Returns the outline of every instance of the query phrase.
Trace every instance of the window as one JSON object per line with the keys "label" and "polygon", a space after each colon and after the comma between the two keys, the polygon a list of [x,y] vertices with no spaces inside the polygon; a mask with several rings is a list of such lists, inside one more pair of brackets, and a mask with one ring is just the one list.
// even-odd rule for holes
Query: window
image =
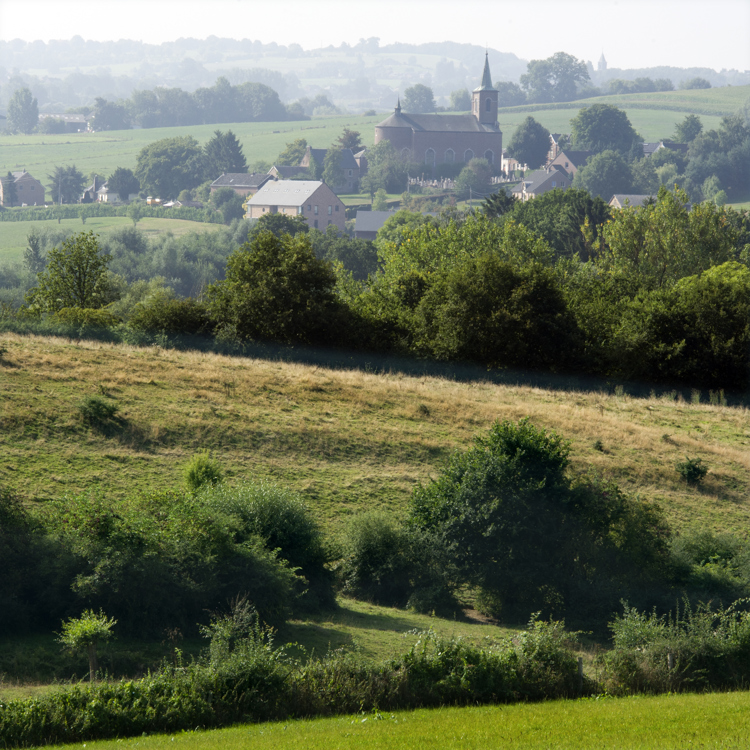
{"label": "window", "polygon": [[329,216],[332,215],[332,207],[330,204],[327,209],[327,212]]}
{"label": "window", "polygon": [[353,174],[353,170],[349,169],[348,171],[348,175],[350,178]]}
{"label": "window", "polygon": [[315,205],[314,208],[314,215],[318,215],[318,205]]}
{"label": "window", "polygon": [[327,222],[327,225],[331,225],[332,223],[331,219],[330,221],[329,219]]}
{"label": "window", "polygon": [[427,165],[434,166],[435,162],[435,153],[434,149],[430,148],[425,151],[425,164]]}
{"label": "window", "polygon": [[308,204],[307,209],[309,211],[311,211],[311,206],[312,205]]}
{"label": "window", "polygon": [[556,183],[556,181],[552,181],[552,183],[551,184],[553,188],[557,186]]}
{"label": "window", "polygon": [[486,101],[486,112],[491,112],[492,103],[490,98],[487,98]]}
{"label": "window", "polygon": [[318,229],[318,220],[316,220],[318,219],[314,220],[314,228]]}
{"label": "window", "polygon": [[488,162],[490,165],[494,164],[494,152],[491,150],[487,150],[484,155],[484,157]]}
{"label": "window", "polygon": [[451,149],[449,149],[445,151],[444,162],[450,164],[455,162],[455,152]]}
{"label": "window", "polygon": [[303,206],[299,206],[297,210],[297,214],[299,215],[303,213],[304,208]]}
{"label": "window", "polygon": [[467,149],[464,154],[464,162],[468,163],[469,162],[474,158],[474,154],[473,150],[469,149]]}
{"label": "window", "polygon": [[339,204],[335,205],[335,211],[338,212],[339,210],[339,205],[337,205]]}

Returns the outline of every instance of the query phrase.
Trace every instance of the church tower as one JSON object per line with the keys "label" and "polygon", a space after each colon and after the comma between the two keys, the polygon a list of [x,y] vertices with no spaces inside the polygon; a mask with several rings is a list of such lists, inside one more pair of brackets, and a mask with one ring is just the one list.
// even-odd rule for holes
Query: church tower
{"label": "church tower", "polygon": [[597,65],[597,71],[602,72],[607,70],[607,62],[603,52],[602,53]]}
{"label": "church tower", "polygon": [[488,52],[486,56],[482,78],[481,85],[475,89],[472,94],[472,113],[482,125],[492,129],[498,129],[498,98],[499,94],[498,90],[493,87],[489,66],[488,57]]}

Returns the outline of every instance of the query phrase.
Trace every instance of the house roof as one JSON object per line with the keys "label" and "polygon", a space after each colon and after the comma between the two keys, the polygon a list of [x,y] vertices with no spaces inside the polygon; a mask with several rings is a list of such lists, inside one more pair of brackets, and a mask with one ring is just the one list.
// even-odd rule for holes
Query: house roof
{"label": "house roof", "polygon": [[[359,167],[350,148],[342,149],[339,163],[339,167],[343,169],[358,169]],[[319,149],[308,147],[308,151],[315,160],[317,164],[322,166],[329,149]]]}
{"label": "house roof", "polygon": [[[532,172],[510,191],[519,194],[524,193],[524,186],[527,193],[536,194],[552,180],[556,181],[561,178],[570,181],[570,177],[560,165],[554,165],[555,168],[538,170]],[[551,183],[548,189],[552,188]],[[554,186],[559,188],[559,185]]]}
{"label": "house roof", "polygon": [[268,181],[248,202],[248,205],[270,205],[299,206],[305,203],[324,183],[320,181],[286,180]]}
{"label": "house roof", "polygon": [[51,118],[61,120],[67,123],[72,123],[87,124],[87,117],[82,114],[67,114],[45,113],[39,113],[39,120]]}
{"label": "house roof", "polygon": [[492,126],[482,125],[474,115],[468,114],[404,114],[398,109],[375,127],[401,127],[423,132],[496,132]]}
{"label": "house roof", "polygon": [[307,172],[307,168],[298,165],[294,166],[278,165],[274,165],[269,172],[269,176],[274,170],[281,177],[287,179]]}
{"label": "house roof", "polygon": [[653,195],[625,194],[615,194],[609,202],[610,207],[616,204],[623,208],[627,203],[630,207],[638,207],[643,206],[646,201],[654,197]]}
{"label": "house roof", "polygon": [[355,231],[360,232],[377,232],[391,216],[395,215],[395,211],[366,211],[358,210],[355,219]]}
{"label": "house roof", "polygon": [[224,173],[211,184],[211,187],[239,187],[241,188],[246,187],[250,188],[259,187],[272,177],[268,174],[258,173]]}
{"label": "house roof", "polygon": [[593,152],[581,150],[577,151],[569,150],[560,152],[554,161],[558,161],[564,157],[577,168],[579,169],[585,165],[587,161],[593,154]]}

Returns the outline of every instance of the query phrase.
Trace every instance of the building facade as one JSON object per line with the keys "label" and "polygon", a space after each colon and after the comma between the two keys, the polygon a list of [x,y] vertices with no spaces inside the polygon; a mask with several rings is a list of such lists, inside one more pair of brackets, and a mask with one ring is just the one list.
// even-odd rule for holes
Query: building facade
{"label": "building facade", "polygon": [[269,181],[246,202],[246,219],[257,219],[268,213],[277,213],[293,216],[302,216],[310,227],[324,231],[330,226],[335,226],[342,232],[345,227],[345,205],[325,183],[317,181],[287,180]]}
{"label": "building facade", "polygon": [[26,206],[41,205],[45,203],[45,190],[42,184],[29,173],[24,170],[10,173],[12,178],[12,184],[6,175],[0,175],[0,204],[6,207],[28,205]]}
{"label": "building facade", "polygon": [[384,139],[390,141],[404,160],[424,165],[431,170],[441,164],[465,164],[475,157],[487,159],[496,171],[500,171],[502,154],[502,137],[497,118],[499,92],[493,87],[487,55],[481,83],[472,93],[472,114],[417,114],[403,113],[399,101],[393,114],[378,124],[375,129],[375,145]]}

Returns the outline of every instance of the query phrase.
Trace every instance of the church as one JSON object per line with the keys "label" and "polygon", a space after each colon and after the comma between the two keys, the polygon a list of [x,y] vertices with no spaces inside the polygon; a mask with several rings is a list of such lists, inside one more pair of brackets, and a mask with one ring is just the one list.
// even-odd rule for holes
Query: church
{"label": "church", "polygon": [[471,159],[477,157],[487,159],[496,171],[500,171],[502,154],[502,135],[498,122],[498,91],[493,87],[487,54],[481,84],[472,92],[472,114],[418,114],[402,113],[399,101],[393,114],[375,126],[375,145],[382,140],[389,140],[405,161],[423,164],[431,169],[440,164],[468,163]]}

